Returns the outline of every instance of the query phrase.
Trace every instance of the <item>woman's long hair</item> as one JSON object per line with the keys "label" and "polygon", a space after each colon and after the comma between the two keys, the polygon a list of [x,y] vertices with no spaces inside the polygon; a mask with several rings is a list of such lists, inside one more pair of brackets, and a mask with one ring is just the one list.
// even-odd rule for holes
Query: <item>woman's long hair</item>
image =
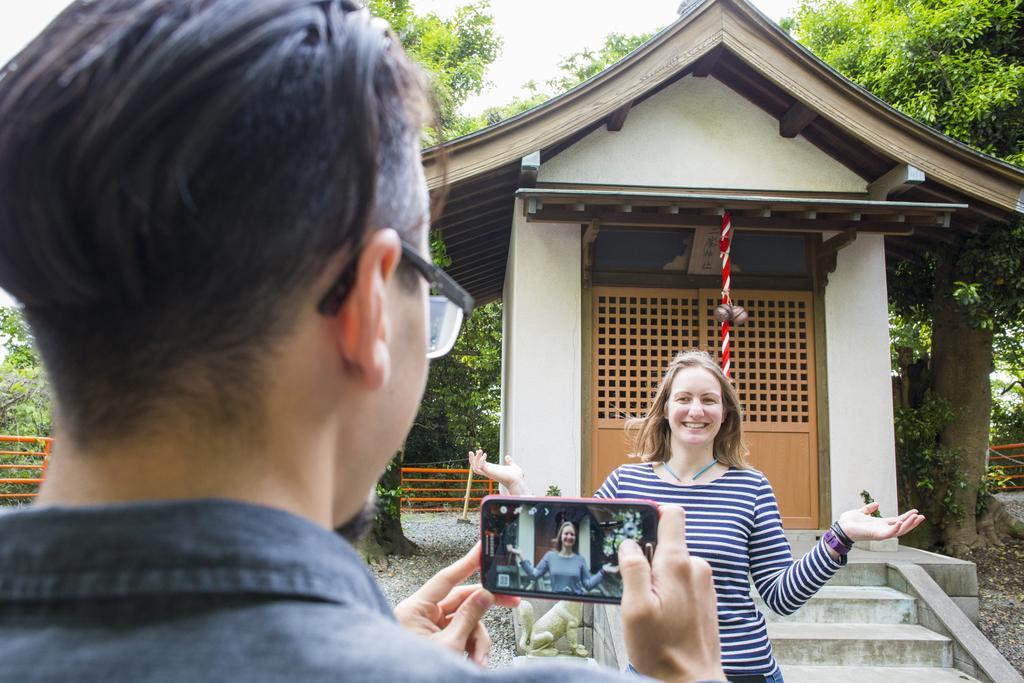
{"label": "woman's long hair", "polygon": [[669,364],[646,416],[627,420],[625,428],[633,446],[631,457],[637,457],[646,462],[665,462],[671,457],[670,447],[671,433],[667,415],[667,402],[675,376],[682,369],[696,367],[707,370],[717,379],[722,392],[724,419],[713,445],[714,458],[725,465],[742,469],[750,467],[746,460],[747,450],[742,437],[742,411],[737,391],[710,354],[699,350],[689,350],[677,354]]}
{"label": "woman's long hair", "polygon": [[562,534],[564,529],[568,526],[573,528],[575,536],[574,547],[569,549],[575,553],[579,542],[579,532],[574,523],[570,521],[564,521],[559,527],[556,536],[552,541],[552,543],[558,552],[562,552]]}

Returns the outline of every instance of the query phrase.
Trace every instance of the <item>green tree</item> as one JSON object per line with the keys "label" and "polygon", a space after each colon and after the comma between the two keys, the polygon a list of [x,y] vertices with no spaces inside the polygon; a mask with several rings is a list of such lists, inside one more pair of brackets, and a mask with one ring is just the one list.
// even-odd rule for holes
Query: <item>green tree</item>
{"label": "green tree", "polygon": [[[1018,220],[1008,223],[990,223],[963,245],[931,248],[919,261],[899,263],[889,273],[890,306],[901,324],[893,341],[908,344],[896,351],[900,373],[895,392],[898,442],[902,426],[915,425],[897,446],[901,476],[908,480],[930,457],[934,465],[928,479],[940,492],[941,505],[933,514],[933,535],[921,543],[940,542],[947,552],[960,555],[971,547],[1000,542],[1005,534],[1022,532],[987,494],[984,481],[992,402],[990,375],[995,366],[995,348],[1005,362],[1022,358],[1020,322],[1024,316],[1024,225]],[[798,39],[837,70],[899,110],[982,151],[1017,164],[1024,163],[1024,8],[1018,0],[805,0],[789,26]],[[949,407],[948,419],[937,422],[926,419],[938,403]],[[900,490],[905,493],[921,488],[920,479],[901,482]],[[908,343],[907,329],[930,337]]]}
{"label": "green tree", "polygon": [[368,6],[372,13],[387,20],[392,27],[408,54],[429,73],[442,132],[445,138],[460,134],[463,118],[456,112],[469,96],[479,93],[485,82],[487,68],[498,56],[501,46],[500,38],[495,33],[488,0],[474,0],[458,8],[450,18],[442,18],[433,13],[416,14],[409,0],[370,0]]}

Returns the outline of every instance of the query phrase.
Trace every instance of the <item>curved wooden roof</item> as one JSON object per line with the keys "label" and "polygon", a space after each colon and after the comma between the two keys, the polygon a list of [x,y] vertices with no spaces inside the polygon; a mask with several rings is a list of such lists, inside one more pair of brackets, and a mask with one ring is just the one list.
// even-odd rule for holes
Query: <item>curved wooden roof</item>
{"label": "curved wooden roof", "polygon": [[[833,70],[744,0],[705,0],[690,6],[680,18],[616,64],[567,92],[517,116],[448,143],[445,178],[435,149],[425,151],[424,162],[429,186],[435,190],[447,183],[449,198],[439,224],[452,260],[452,272],[482,303],[501,296],[515,191],[520,185],[521,159],[537,151],[546,160],[601,126],[620,124],[628,109],[688,74],[714,77],[780,120],[780,134],[790,137],[799,134],[871,183],[903,164],[922,170],[925,180],[899,196],[901,200],[966,204],[968,208],[956,212],[951,227],[954,234],[972,232],[984,221],[1024,213],[1024,169],[979,152],[900,113]],[[893,250],[906,250],[922,240],[950,238],[923,230],[910,237],[891,238]]]}

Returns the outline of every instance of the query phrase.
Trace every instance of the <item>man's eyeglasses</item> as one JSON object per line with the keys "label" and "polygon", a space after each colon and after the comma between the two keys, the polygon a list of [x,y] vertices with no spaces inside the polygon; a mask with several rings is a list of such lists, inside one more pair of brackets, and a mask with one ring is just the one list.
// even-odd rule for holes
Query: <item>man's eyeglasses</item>
{"label": "man's eyeglasses", "polygon": [[[464,317],[472,312],[474,303],[473,297],[440,268],[422,257],[411,244],[402,241],[402,258],[427,281],[432,291],[429,300],[429,323],[427,333],[427,359],[434,359],[446,355],[452,348],[458,336]],[[355,275],[355,263],[345,270],[334,285],[321,300],[318,305],[319,312],[326,315],[336,314],[350,289]]]}

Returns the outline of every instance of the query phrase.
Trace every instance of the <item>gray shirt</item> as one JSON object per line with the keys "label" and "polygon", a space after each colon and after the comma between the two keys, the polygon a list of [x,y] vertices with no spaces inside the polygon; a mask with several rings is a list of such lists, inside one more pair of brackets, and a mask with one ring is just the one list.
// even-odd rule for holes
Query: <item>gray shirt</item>
{"label": "gray shirt", "polygon": [[521,562],[522,569],[533,579],[538,579],[547,573],[550,577],[552,591],[581,595],[600,584],[605,576],[601,569],[592,576],[583,557],[575,553],[567,557],[553,550],[545,553],[535,569],[527,559]]}
{"label": "gray shirt", "polygon": [[629,680],[609,669],[552,664],[487,671],[406,631],[394,619],[391,607],[353,547],[334,533],[284,511],[229,501],[154,502],[81,508],[43,508],[0,514],[0,657],[4,679],[15,681],[393,681],[594,682]]}

